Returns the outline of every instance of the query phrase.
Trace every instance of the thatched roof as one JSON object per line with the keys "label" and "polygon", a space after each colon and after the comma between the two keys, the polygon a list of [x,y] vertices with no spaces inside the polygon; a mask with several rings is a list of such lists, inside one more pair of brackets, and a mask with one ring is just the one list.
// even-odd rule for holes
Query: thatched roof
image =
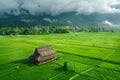
{"label": "thatched roof", "polygon": [[53,54],[54,54],[54,52],[51,46],[43,46],[45,47],[36,48],[35,53],[35,55],[37,51],[37,55],[38,54],[43,57],[43,56],[47,56]]}
{"label": "thatched roof", "polygon": [[30,57],[30,61],[33,63],[37,64],[37,65],[45,63],[52,60],[57,59],[58,55],[56,54],[55,53],[52,48],[51,46],[46,46],[44,47],[36,48],[34,54]]}

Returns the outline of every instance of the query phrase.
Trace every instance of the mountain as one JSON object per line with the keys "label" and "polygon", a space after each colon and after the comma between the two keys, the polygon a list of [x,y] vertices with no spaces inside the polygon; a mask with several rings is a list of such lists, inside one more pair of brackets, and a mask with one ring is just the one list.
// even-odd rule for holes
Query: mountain
{"label": "mountain", "polygon": [[109,22],[111,24],[119,26],[120,24],[120,14],[100,14],[96,13],[87,15],[81,14],[79,14],[79,15],[73,12],[69,13],[64,13],[56,16],[46,15],[35,15],[27,14],[15,15],[5,14],[7,13],[3,14],[0,14],[0,27],[25,27],[38,26],[36,25],[43,26],[60,26],[64,25],[69,26],[103,26],[105,25],[112,26],[107,23]]}

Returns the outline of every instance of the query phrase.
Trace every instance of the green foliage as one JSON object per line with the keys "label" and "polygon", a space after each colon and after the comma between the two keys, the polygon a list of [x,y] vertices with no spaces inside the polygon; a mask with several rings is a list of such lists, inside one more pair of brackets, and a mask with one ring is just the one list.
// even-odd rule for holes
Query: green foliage
{"label": "green foliage", "polygon": [[0,28],[0,35],[18,35],[16,34],[23,35],[34,35],[43,34],[58,33],[63,33],[78,32],[120,32],[120,28],[118,27],[115,28],[111,27],[92,27],[88,26],[90,27],[83,26],[85,27],[75,26],[43,26],[39,27],[17,27],[13,28],[11,27],[6,27]]}
{"label": "green foliage", "polygon": [[63,70],[66,71],[67,71],[68,67],[68,65],[67,61],[65,61],[63,66]]}

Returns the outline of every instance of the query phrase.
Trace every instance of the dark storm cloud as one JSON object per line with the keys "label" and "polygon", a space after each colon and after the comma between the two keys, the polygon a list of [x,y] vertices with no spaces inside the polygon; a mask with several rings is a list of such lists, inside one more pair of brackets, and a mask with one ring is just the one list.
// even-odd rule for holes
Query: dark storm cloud
{"label": "dark storm cloud", "polygon": [[23,9],[28,11],[32,14],[34,15],[39,14],[44,14],[44,13],[53,15],[57,15],[62,13],[71,12],[76,12],[78,14],[84,14],[99,13],[103,14],[108,13],[120,13],[120,9],[113,7],[112,6],[120,4],[120,0],[0,0],[0,13],[6,13],[18,15],[21,14],[20,10]]}

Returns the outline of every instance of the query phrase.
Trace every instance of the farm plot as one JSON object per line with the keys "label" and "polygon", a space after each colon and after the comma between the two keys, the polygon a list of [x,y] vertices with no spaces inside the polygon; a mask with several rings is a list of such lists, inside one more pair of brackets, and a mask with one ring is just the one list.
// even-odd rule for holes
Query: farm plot
{"label": "farm plot", "polygon": [[[120,38],[120,34],[118,33],[86,33],[82,32],[80,33],[58,34],[40,35],[30,35],[4,36],[0,36],[0,79],[3,80],[34,80],[32,79],[39,80],[88,80],[120,80]],[[33,53],[35,48],[38,47],[42,46],[46,46],[47,45],[52,45],[57,54],[59,54],[59,59],[40,66],[36,66],[32,64],[29,62],[29,58]],[[68,69],[67,71],[62,70],[63,64],[66,60]]]}

